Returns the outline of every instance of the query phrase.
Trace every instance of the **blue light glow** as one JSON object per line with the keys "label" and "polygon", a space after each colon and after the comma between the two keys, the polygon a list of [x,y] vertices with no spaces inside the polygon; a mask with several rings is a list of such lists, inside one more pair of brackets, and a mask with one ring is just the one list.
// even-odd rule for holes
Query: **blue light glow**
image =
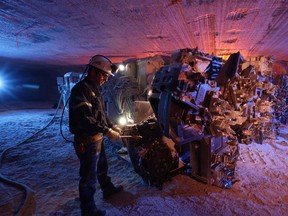
{"label": "blue light glow", "polygon": [[2,101],[4,97],[6,100],[8,96],[8,98],[14,98],[15,98],[15,97],[11,89],[11,80],[7,74],[6,71],[6,69],[0,68],[0,96]]}
{"label": "blue light glow", "polygon": [[26,84],[22,84],[23,89],[24,88],[33,89],[38,89],[41,87],[38,85]]}

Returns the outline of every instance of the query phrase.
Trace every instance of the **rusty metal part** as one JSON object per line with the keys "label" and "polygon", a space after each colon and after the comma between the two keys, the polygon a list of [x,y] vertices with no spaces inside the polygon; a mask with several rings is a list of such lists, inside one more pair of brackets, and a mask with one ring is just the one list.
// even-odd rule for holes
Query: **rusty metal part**
{"label": "rusty metal part", "polygon": [[139,135],[123,135],[119,137],[124,138],[138,139],[141,139],[143,137]]}

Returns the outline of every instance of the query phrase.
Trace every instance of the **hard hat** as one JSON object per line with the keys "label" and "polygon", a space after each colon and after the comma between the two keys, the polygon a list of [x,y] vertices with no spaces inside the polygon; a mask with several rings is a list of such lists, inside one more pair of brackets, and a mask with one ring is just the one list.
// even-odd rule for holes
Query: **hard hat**
{"label": "hard hat", "polygon": [[107,57],[100,55],[95,55],[90,59],[89,64],[91,66],[97,68],[110,75],[110,76],[114,76],[114,74],[112,73],[116,72],[116,70],[117,66],[112,63]]}

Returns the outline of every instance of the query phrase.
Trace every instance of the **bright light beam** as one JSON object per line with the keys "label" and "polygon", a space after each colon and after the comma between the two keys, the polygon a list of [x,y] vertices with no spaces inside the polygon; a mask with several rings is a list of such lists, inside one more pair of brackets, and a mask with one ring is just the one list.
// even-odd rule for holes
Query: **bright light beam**
{"label": "bright light beam", "polygon": [[4,87],[4,83],[2,79],[0,77],[0,89]]}
{"label": "bright light beam", "polygon": [[123,116],[121,117],[120,117],[118,121],[120,125],[125,125],[127,123],[127,119]]}
{"label": "bright light beam", "polygon": [[120,63],[119,68],[120,71],[124,71],[125,69],[125,67],[122,63],[121,65]]}

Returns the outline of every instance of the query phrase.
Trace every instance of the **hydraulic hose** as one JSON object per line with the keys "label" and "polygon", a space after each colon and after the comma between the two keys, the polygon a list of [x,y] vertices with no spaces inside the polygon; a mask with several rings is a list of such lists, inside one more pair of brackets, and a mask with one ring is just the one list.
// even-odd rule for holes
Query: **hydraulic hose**
{"label": "hydraulic hose", "polygon": [[64,105],[61,116],[60,121],[60,133],[62,137],[65,141],[73,143],[73,141],[71,140],[69,140],[64,136],[62,128],[63,120],[64,115],[66,106],[68,104],[70,97],[70,95]]}
{"label": "hydraulic hose", "polygon": [[[62,137],[65,141],[73,143],[73,141],[71,140],[69,140],[64,136],[62,128],[63,123],[63,119],[65,111],[65,109],[70,99],[70,94],[68,98],[64,103],[64,106],[62,112],[60,120],[60,133]],[[79,80],[79,82],[84,79],[85,76],[88,72],[89,68],[88,64],[86,68],[84,71],[81,76]],[[61,95],[62,97],[62,94]]]}

